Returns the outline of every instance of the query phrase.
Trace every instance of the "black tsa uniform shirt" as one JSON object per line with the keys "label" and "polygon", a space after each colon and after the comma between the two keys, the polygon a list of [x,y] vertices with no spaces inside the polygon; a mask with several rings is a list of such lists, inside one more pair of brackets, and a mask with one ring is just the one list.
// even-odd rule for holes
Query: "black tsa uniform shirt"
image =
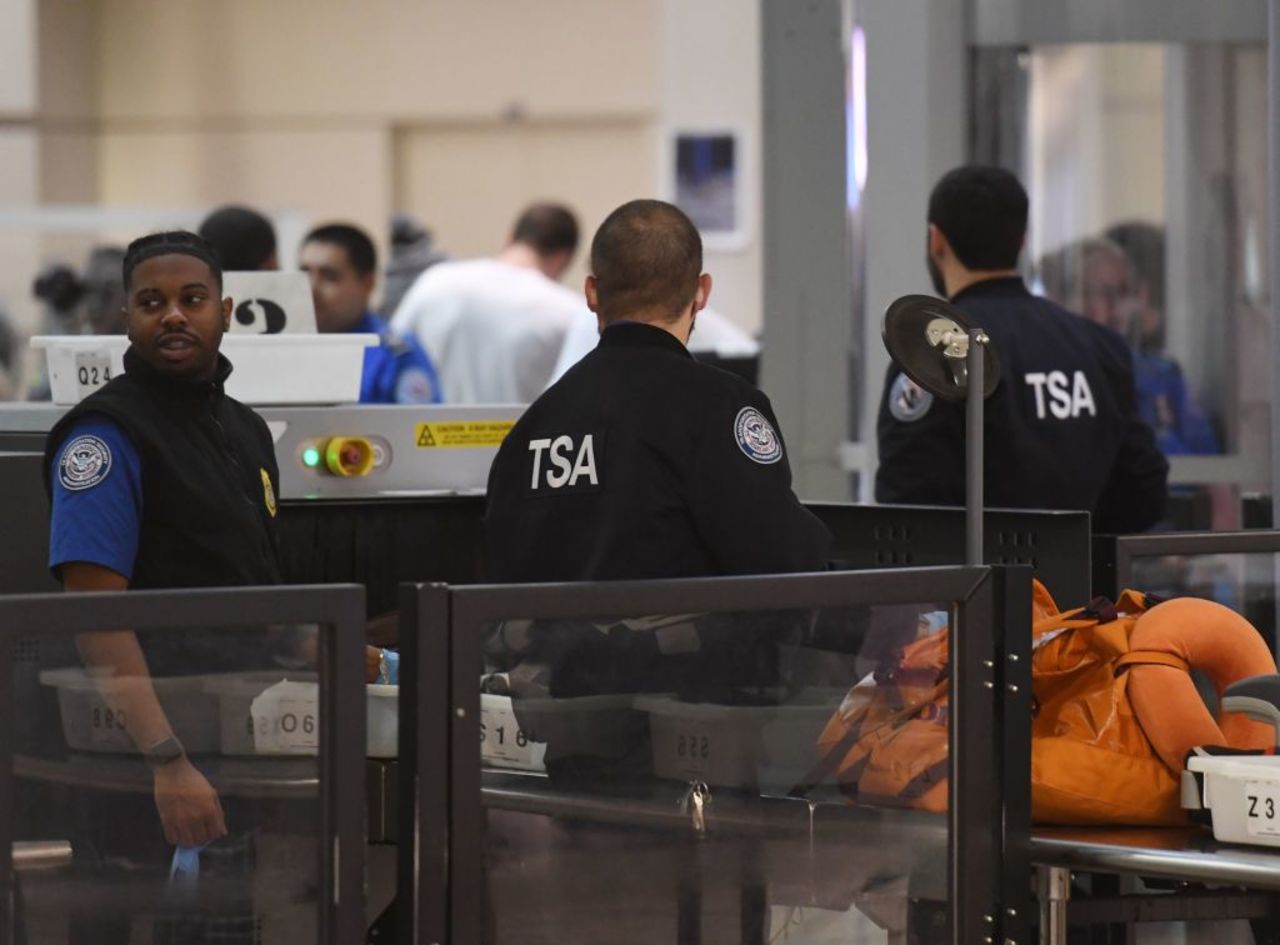
{"label": "black tsa uniform shirt", "polygon": [[[1153,433],[1138,417],[1131,355],[1120,336],[1029,292],[1018,277],[980,281],[951,300],[989,334],[1001,364],[1001,380],[985,408],[985,502],[990,507],[1090,510],[1095,532],[1123,533],[1146,530],[1159,521],[1164,509],[1168,463],[1156,446]],[[878,417],[879,465],[876,477],[876,500],[888,503],[963,505],[965,496],[965,404],[936,399],[890,365]]]}
{"label": "black tsa uniform shirt", "polygon": [[824,571],[831,535],[795,498],[785,447],[768,399],[757,389],[728,373],[696,361],[673,335],[658,327],[625,321],[606,328],[599,345],[534,402],[506,438],[493,463],[488,481],[487,540],[494,579],[506,582],[580,581]]}

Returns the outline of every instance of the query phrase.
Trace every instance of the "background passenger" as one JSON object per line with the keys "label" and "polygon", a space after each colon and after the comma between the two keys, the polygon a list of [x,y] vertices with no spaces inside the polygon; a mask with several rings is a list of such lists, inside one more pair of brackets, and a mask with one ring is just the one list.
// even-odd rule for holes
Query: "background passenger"
{"label": "background passenger", "polygon": [[377,262],[375,246],[367,234],[352,225],[337,223],[318,227],[307,233],[299,254],[299,268],[310,277],[318,330],[323,333],[375,333],[382,339],[378,346],[365,349],[360,398],[361,403],[408,404],[438,403],[441,399],[436,371],[425,353],[412,337],[403,337],[391,331],[385,321],[372,312],[370,305],[376,282]]}
{"label": "background passenger", "polygon": [[277,242],[274,226],[266,216],[246,206],[230,205],[219,208],[209,214],[200,225],[198,234],[212,245],[224,271],[274,271],[279,269]]}
{"label": "background passenger", "polygon": [[417,337],[438,369],[446,403],[529,403],[547,386],[560,353],[566,332],[583,310],[581,297],[558,283],[570,263],[578,243],[578,225],[572,212],[559,204],[536,204],[526,209],[516,222],[508,246],[495,258],[440,263],[428,269],[412,286],[390,322],[396,332]]}

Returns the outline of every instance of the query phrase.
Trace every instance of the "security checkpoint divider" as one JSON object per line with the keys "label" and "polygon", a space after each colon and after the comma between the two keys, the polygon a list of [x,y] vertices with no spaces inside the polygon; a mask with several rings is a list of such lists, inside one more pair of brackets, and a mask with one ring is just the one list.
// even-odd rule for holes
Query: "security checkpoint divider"
{"label": "security checkpoint divider", "polygon": [[[316,942],[338,945],[364,940],[364,778],[365,732],[364,589],[353,585],[308,586],[0,596],[0,702],[11,722],[0,727],[0,940],[9,944],[31,922],[62,924],[140,931],[140,923],[171,930],[193,922],[222,930],[240,921],[265,945],[290,941],[314,924]],[[165,762],[144,758],[131,738],[114,738],[129,729],[118,694],[145,679],[113,676],[98,665],[88,676],[99,686],[98,694],[77,691],[72,707],[100,698],[89,710],[87,724],[121,730],[85,743],[67,741],[50,688],[37,682],[41,669],[84,665],[76,648],[83,635],[124,629],[137,633],[148,653],[150,688],[182,691],[184,677],[201,681],[200,692],[188,687],[191,720],[179,721],[177,696],[165,696],[180,741],[183,725],[218,728],[219,708],[203,689],[204,661],[221,662],[250,679],[285,680],[298,673],[319,683],[318,718],[282,720],[315,728],[319,756],[234,757],[221,751],[217,739],[189,747],[189,760],[215,790],[229,833],[203,849],[169,848],[174,863],[155,863],[154,848],[164,846],[149,766]],[[70,836],[19,837],[29,831],[78,833],[76,858],[63,869],[27,876],[16,886],[11,850],[14,839],[66,840]],[[108,835],[126,847],[112,859],[94,859],[85,852]]]}
{"label": "security checkpoint divider", "polygon": [[[402,588],[400,772],[401,824],[417,824],[416,838],[400,849],[401,940],[414,943],[538,941],[542,931],[600,936],[610,928],[592,925],[596,911],[690,944],[700,942],[705,921],[739,923],[741,941],[756,944],[819,905],[851,920],[926,935],[928,941],[1024,943],[1029,935],[1030,568],[948,567],[868,572],[567,585],[466,586],[413,585]],[[930,615],[950,625],[953,649],[944,671],[951,702],[937,722],[948,727],[945,771],[930,772],[950,783],[945,814],[912,809],[909,789],[895,800],[828,771],[810,791],[801,788],[796,759],[858,679],[852,672],[884,667],[888,645],[928,629]],[[480,745],[499,736],[541,745],[544,771]],[[594,743],[564,717],[577,708],[608,727],[614,742]],[[857,868],[875,863],[902,882],[891,897]],[[608,686],[579,676],[594,662],[614,674]],[[508,699],[509,715],[492,715],[497,695]],[[619,696],[632,695],[633,718],[627,720]],[[791,928],[789,941],[804,943],[804,929]],[[867,788],[853,805],[841,794]],[[511,657],[536,650],[542,662]]]}
{"label": "security checkpoint divider", "polygon": [[1235,610],[1252,623],[1275,653],[1280,653],[1277,629],[1277,601],[1280,597],[1280,529],[1250,529],[1238,531],[1200,532],[1172,532],[1121,536],[1101,535],[1093,536],[1093,594],[1115,599],[1125,588],[1136,588],[1160,598],[1187,596],[1209,599]]}

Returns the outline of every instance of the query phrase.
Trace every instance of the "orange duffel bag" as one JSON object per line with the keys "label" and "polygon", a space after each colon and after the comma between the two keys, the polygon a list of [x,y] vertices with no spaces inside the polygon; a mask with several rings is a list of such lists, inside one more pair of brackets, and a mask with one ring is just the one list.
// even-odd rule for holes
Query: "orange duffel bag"
{"label": "orange duffel bag", "polygon": [[[1273,658],[1256,629],[1229,609],[1205,600],[1182,598],[1157,604],[1138,592],[1126,591],[1114,606],[1104,599],[1062,614],[1038,581],[1033,593],[1033,659],[1032,788],[1033,818],[1037,823],[1153,825],[1185,822],[1179,802],[1179,775],[1186,752],[1200,744],[1264,750],[1275,739],[1270,727],[1230,714],[1219,725],[1205,708],[1190,677],[1189,668],[1203,669],[1219,691],[1242,677],[1276,672]],[[946,670],[949,630],[945,628],[926,634],[903,649],[850,691],[818,740],[821,761],[808,780],[812,784],[834,771],[840,789],[856,802],[943,811],[947,803],[948,700]]]}

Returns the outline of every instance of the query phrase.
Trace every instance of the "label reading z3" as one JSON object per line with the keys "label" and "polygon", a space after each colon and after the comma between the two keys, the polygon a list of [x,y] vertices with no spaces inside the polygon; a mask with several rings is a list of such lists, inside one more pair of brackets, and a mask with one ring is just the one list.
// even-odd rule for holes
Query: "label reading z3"
{"label": "label reading z3", "polygon": [[515,421],[501,421],[424,422],[415,424],[415,443],[418,448],[457,448],[498,447],[514,425]]}

